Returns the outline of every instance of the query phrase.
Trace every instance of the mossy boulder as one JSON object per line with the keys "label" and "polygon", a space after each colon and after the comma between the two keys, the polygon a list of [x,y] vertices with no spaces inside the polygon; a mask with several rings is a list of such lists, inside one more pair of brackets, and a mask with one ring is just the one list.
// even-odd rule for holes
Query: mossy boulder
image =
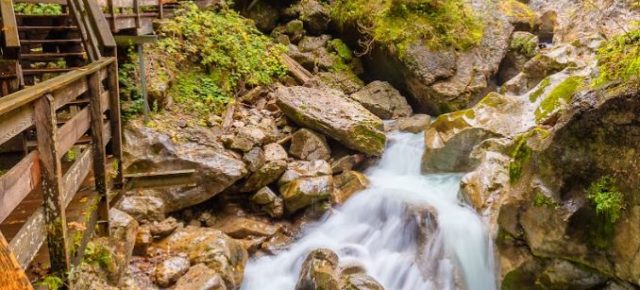
{"label": "mossy boulder", "polygon": [[412,114],[412,109],[407,102],[407,101],[389,82],[375,81],[368,84],[360,90],[350,96],[353,99],[362,105],[377,116],[383,119],[396,119],[400,117],[406,117]]}
{"label": "mossy boulder", "polygon": [[386,142],[386,137],[383,132],[383,124],[381,119],[371,113],[359,104],[336,90],[299,87],[279,87],[274,94],[277,99],[277,104],[286,116],[301,126],[309,128],[331,137],[351,149],[375,156],[380,156],[384,150]]}
{"label": "mossy boulder", "polygon": [[512,34],[508,52],[505,57],[501,62],[497,77],[498,84],[504,83],[522,72],[527,61],[536,55],[539,50],[538,45],[540,44],[537,36],[528,32],[517,31]]}

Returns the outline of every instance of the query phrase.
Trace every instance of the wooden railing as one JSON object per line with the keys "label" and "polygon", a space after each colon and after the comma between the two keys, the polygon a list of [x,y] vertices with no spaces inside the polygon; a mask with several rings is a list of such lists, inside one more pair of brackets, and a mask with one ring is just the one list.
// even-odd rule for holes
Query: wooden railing
{"label": "wooden railing", "polygon": [[19,89],[22,84],[20,67],[18,59],[20,48],[20,42],[15,14],[12,0],[0,0],[0,13],[2,20],[3,41],[1,45],[3,57],[2,66],[2,71],[0,71],[0,95],[6,95]]}
{"label": "wooden railing", "polygon": [[[0,222],[8,216],[26,196],[33,192],[42,191],[43,205],[35,211],[9,243],[9,248],[20,267],[26,268],[47,239],[52,271],[64,277],[71,268],[72,260],[77,261],[71,254],[81,257],[87,241],[96,225],[101,234],[108,234],[108,190],[105,145],[110,142],[114,157],[121,165],[121,145],[119,97],[116,59],[108,56],[84,67],[37,84],[0,99],[0,145],[34,127],[37,138],[37,150],[32,151],[0,177]],[[91,170],[95,180],[95,189],[99,197],[97,206],[90,211],[90,222],[80,245],[73,249],[68,234],[65,210]],[[64,173],[60,159],[89,131],[91,138],[91,146],[80,153]],[[80,109],[59,128],[57,111],[71,104],[77,104],[87,100],[88,105]],[[0,243],[0,272],[4,272],[3,249]],[[115,181],[122,183],[122,174],[119,167]]]}
{"label": "wooden railing", "polygon": [[68,0],[69,11],[73,14],[80,31],[84,44],[86,50],[90,60],[94,61],[100,59],[101,56],[115,56],[115,52],[116,44],[113,35],[109,29],[107,21],[96,0]]}

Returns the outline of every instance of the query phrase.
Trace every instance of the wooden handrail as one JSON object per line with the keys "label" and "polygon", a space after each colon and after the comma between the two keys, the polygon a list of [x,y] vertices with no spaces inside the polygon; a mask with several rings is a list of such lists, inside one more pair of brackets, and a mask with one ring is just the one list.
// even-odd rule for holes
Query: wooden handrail
{"label": "wooden handrail", "polygon": [[75,81],[94,73],[99,70],[114,63],[117,60],[113,57],[106,57],[81,68],[74,70],[24,89],[6,96],[0,99],[0,116],[17,109],[36,100],[44,95],[69,85]]}
{"label": "wooden handrail", "polygon": [[5,47],[10,48],[20,48],[20,43],[17,25],[13,4],[12,0],[0,0],[0,7],[2,19],[2,29],[4,33],[5,39]]}

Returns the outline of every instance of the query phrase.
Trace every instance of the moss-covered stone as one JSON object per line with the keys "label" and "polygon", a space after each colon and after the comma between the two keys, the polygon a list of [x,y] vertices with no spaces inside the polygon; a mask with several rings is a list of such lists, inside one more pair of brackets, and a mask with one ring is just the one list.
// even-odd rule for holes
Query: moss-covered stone
{"label": "moss-covered stone", "polygon": [[542,100],[535,112],[537,122],[540,123],[544,122],[547,118],[561,109],[561,107],[571,102],[575,94],[584,82],[584,78],[579,76],[570,76],[554,87],[550,93]]}

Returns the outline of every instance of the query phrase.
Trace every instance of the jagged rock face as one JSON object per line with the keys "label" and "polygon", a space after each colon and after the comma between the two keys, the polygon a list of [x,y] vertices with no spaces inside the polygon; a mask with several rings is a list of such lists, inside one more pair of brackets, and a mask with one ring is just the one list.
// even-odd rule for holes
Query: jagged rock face
{"label": "jagged rock face", "polygon": [[359,104],[338,91],[330,89],[319,89],[296,86],[298,87],[279,87],[274,94],[277,98],[277,104],[286,116],[298,124],[332,137],[347,147],[371,155],[378,156],[383,153],[386,142],[386,137],[383,132],[383,126],[382,121]]}
{"label": "jagged rock face", "polygon": [[537,36],[528,32],[517,31],[512,34],[508,52],[505,57],[501,62],[497,77],[497,83],[502,84],[514,77],[523,70],[527,61],[538,53],[538,49],[539,41]]}
{"label": "jagged rock face", "polygon": [[398,50],[382,45],[378,45],[365,60],[369,70],[379,79],[387,80],[403,91],[408,92],[415,109],[419,112],[435,115],[462,109],[473,103],[476,99],[487,93],[487,89],[492,87],[491,81],[492,77],[498,70],[499,65],[508,49],[510,36],[513,30],[513,26],[498,11],[490,1],[474,1],[474,11],[478,13],[486,23],[484,34],[479,44],[475,47],[463,52],[458,52],[451,50],[433,51],[422,45],[414,45],[400,56]]}
{"label": "jagged rock face", "polygon": [[[220,276],[224,282],[223,285],[228,289],[238,289],[242,281],[244,271],[244,267],[248,258],[248,254],[240,242],[232,239],[220,231],[212,228],[203,228],[190,226],[178,230],[168,237],[153,245],[153,249],[163,253],[169,253],[173,255],[180,253],[184,253],[193,265],[203,264],[210,270],[200,269],[212,275],[202,275],[210,278],[215,274]],[[180,285],[182,280],[192,280],[184,278],[190,274],[188,272],[182,278],[178,280],[176,287]],[[179,288],[182,289],[195,289],[193,288]]]}
{"label": "jagged rock face", "polygon": [[[170,132],[159,132],[153,129],[145,127],[140,121],[133,121],[127,123],[123,131],[124,153],[125,159],[124,166],[126,171],[132,173],[154,171],[166,171],[186,169],[197,169],[197,187],[177,187],[147,190],[149,194],[158,197],[164,201],[166,213],[185,208],[202,202],[211,198],[245,176],[248,172],[244,163],[237,157],[226,150],[217,143],[212,141],[206,143],[202,141],[181,143],[172,141]],[[210,137],[210,140],[215,140],[215,137]]]}
{"label": "jagged rock face", "polygon": [[406,117],[412,114],[412,109],[408,104],[405,98],[392,86],[387,82],[375,81],[368,84],[359,91],[351,95],[350,97],[358,102],[374,114],[383,119],[396,119],[400,117]]}

